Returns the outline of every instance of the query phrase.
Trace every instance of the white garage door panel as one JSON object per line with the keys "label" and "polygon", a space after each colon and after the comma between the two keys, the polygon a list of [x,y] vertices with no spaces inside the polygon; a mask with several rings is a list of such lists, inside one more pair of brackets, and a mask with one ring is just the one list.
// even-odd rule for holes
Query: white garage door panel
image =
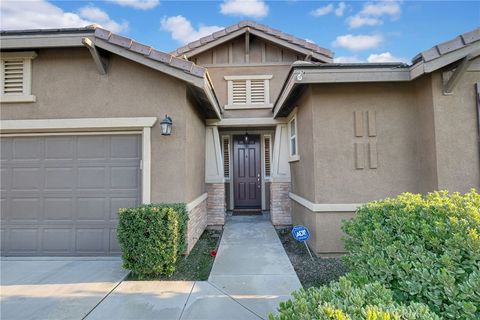
{"label": "white garage door panel", "polygon": [[39,137],[17,137],[1,138],[1,241],[2,255],[10,256],[29,255],[60,255],[64,256],[85,255],[120,255],[116,234],[119,208],[138,206],[140,202],[140,179],[141,139],[140,135],[122,135],[49,136]]}

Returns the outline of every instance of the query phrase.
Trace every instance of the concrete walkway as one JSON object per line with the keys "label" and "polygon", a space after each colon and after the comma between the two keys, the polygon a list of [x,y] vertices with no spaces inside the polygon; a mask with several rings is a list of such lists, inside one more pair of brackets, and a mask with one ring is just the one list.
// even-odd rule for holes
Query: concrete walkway
{"label": "concrete walkway", "polygon": [[269,312],[275,312],[279,302],[290,298],[290,293],[300,288],[300,283],[277,235],[269,220],[262,217],[232,217],[227,222],[209,280],[196,282],[182,281],[122,281],[128,272],[121,268],[121,261],[117,259],[24,259],[2,260],[0,264],[1,269],[0,298],[1,319],[117,319],[208,320],[229,319],[234,320],[267,319]]}

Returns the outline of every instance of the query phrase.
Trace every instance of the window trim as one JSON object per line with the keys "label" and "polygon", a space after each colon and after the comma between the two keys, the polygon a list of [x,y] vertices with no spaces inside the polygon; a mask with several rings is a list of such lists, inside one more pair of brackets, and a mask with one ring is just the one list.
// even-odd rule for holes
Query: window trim
{"label": "window trim", "polygon": [[[273,75],[239,75],[237,76],[224,76],[224,78],[227,82],[227,104],[223,107],[227,110],[242,109],[259,109],[272,108],[273,104],[270,101],[270,81],[273,77]],[[233,94],[232,96],[233,88],[233,82],[238,80],[246,80],[246,89],[247,101],[251,100],[250,91],[250,87],[249,82],[252,80],[264,80],[264,91],[265,103],[261,104],[255,103],[235,104],[233,102]]]}
{"label": "window trim", "polygon": [[[298,161],[300,160],[300,157],[298,153],[298,123],[296,115],[296,108],[292,113],[288,120],[287,124],[288,128],[288,133],[289,155],[289,162]],[[295,135],[293,136],[292,137],[291,127],[291,123],[294,122]],[[295,152],[293,155],[292,148],[292,143],[291,143],[294,138],[295,142]]]}
{"label": "window trim", "polygon": [[[223,168],[222,172],[224,173],[224,177],[225,181],[230,181],[232,178],[232,153],[231,136],[229,135],[222,135],[221,138],[222,143],[221,146],[222,152]],[[228,142],[228,148],[229,160],[228,164],[229,174],[227,178],[225,175],[225,161],[224,156],[225,152],[224,147],[224,141],[227,140]]]}
{"label": "window trim", "polygon": [[32,80],[32,60],[37,56],[36,52],[32,51],[26,51],[22,52],[2,52],[0,61],[2,65],[3,65],[4,61],[9,59],[22,60],[24,64],[23,69],[23,94],[7,94],[3,93],[4,83],[4,71],[3,67],[0,73],[0,102],[12,103],[19,102],[36,102],[36,96],[31,94]]}

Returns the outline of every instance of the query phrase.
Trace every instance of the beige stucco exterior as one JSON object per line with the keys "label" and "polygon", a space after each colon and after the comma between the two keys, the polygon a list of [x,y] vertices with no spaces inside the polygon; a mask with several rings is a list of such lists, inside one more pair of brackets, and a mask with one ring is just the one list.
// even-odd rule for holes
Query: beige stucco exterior
{"label": "beige stucco exterior", "polygon": [[205,192],[204,177],[205,128],[203,118],[187,97],[185,83],[162,73],[115,55],[111,56],[108,75],[100,75],[87,48],[65,49],[37,49],[38,56],[33,60],[32,71],[32,92],[37,98],[35,103],[1,103],[1,120],[83,118],[140,117],[156,117],[161,120],[167,113],[174,121],[171,137],[162,137],[158,123],[151,129],[151,202],[190,202]]}
{"label": "beige stucco exterior", "polygon": [[[295,105],[298,124],[299,161],[291,162],[292,192],[314,204],[360,204],[406,192],[423,193],[444,189],[463,192],[480,187],[480,172],[477,118],[474,84],[480,80],[480,72],[471,70],[462,77],[453,95],[444,95],[441,70],[422,77],[412,82],[347,84],[310,84]],[[342,220],[353,216],[353,211],[345,212],[312,211],[293,200],[293,224],[302,223],[311,228],[313,236],[309,243],[316,252],[322,255],[338,254],[343,251],[340,229]],[[376,118],[373,124],[368,121],[374,113]],[[358,157],[357,148],[363,149]],[[372,167],[371,156],[376,159]],[[371,144],[375,152],[370,152]],[[361,117],[358,123],[355,117]]]}

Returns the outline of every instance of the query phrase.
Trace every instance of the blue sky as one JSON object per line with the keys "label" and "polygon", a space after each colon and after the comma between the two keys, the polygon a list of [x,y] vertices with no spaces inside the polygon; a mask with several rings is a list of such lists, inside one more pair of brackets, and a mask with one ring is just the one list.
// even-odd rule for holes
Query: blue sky
{"label": "blue sky", "polygon": [[1,29],[53,28],[58,27],[80,27],[90,23],[97,23],[113,31],[130,37],[164,51],[171,51],[187,42],[245,19],[254,20],[316,43],[321,46],[333,50],[338,62],[353,62],[368,61],[372,62],[401,61],[409,62],[414,55],[439,43],[450,39],[461,33],[472,30],[480,25],[480,1],[282,1],[242,0],[202,1],[128,0],[88,1],[55,1],[39,0],[17,1],[1,0]]}

